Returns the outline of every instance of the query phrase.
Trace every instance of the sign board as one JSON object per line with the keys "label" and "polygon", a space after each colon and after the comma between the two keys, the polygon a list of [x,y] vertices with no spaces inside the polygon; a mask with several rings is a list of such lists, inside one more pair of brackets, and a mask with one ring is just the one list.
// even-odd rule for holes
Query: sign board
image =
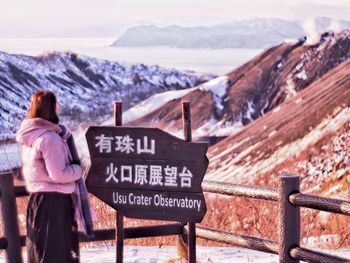
{"label": "sign board", "polygon": [[206,206],[201,186],[202,181],[208,165],[206,153],[208,147],[207,143],[199,143],[187,142],[156,128],[141,128],[106,126],[91,126],[86,134],[91,160],[91,164],[86,181],[87,188],[90,192],[116,210],[121,212],[124,216],[132,218],[165,220],[185,222],[201,222],[206,212]]}

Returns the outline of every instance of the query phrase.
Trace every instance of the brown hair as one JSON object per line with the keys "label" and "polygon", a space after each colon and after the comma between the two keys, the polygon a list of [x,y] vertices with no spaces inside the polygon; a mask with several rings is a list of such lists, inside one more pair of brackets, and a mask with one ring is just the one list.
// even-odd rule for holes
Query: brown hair
{"label": "brown hair", "polygon": [[58,125],[59,119],[56,112],[57,102],[56,96],[53,92],[45,90],[41,90],[32,95],[31,99],[31,103],[27,114],[27,118],[41,118],[49,121]]}

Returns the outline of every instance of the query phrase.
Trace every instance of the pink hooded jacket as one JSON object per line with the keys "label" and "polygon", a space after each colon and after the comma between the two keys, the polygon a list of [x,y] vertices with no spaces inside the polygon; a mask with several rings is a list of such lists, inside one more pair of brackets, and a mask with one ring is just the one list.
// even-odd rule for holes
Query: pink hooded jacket
{"label": "pink hooded jacket", "polygon": [[82,176],[82,171],[80,165],[74,164],[70,164],[71,155],[68,147],[65,141],[70,135],[68,128],[62,138],[59,134],[63,131],[60,126],[49,121],[39,118],[25,119],[22,123],[16,135],[16,140],[22,147],[22,160],[23,166],[22,170],[26,181],[27,190],[30,192],[48,192],[73,193],[75,190],[75,181]]}

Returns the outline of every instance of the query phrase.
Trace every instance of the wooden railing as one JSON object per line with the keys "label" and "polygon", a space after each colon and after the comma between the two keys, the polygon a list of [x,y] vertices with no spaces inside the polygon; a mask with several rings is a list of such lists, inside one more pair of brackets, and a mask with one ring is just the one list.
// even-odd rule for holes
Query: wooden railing
{"label": "wooden railing", "polygon": [[279,182],[277,190],[269,188],[264,188],[225,183],[220,182],[204,181],[202,187],[205,192],[221,194],[232,196],[238,196],[270,201],[278,202],[278,241],[266,240],[248,236],[238,235],[209,228],[197,227],[197,237],[220,242],[237,246],[279,255],[279,262],[298,262],[301,260],[308,262],[350,262],[350,260],[336,256],[315,251],[300,247],[300,207],[310,208],[318,210],[350,216],[350,202],[342,200],[304,194],[299,192],[300,184],[300,178],[296,176],[281,175],[278,179]]}
{"label": "wooden railing", "polygon": [[[303,207],[350,216],[350,202],[343,200],[334,199],[304,194],[299,192],[300,180],[298,176],[293,176],[281,175],[279,179],[278,189],[265,188],[210,181],[204,181],[202,187],[205,192],[234,196],[238,196],[269,201],[276,202],[278,206],[278,241],[268,240],[250,236],[236,234],[215,229],[198,226],[196,228],[196,237],[219,242],[231,245],[279,255],[279,262],[298,262],[301,260],[308,262],[350,262],[350,260],[336,256],[311,250],[306,248],[300,247],[300,207]],[[13,186],[13,175],[10,173],[0,175],[0,194],[2,218],[5,236],[0,238],[0,249],[6,249],[6,257],[8,262],[22,262],[21,253],[21,246],[25,246],[25,236],[20,236],[18,228],[17,213],[15,198],[29,195],[23,186]],[[134,227],[124,228],[124,239],[172,235],[188,235],[188,225],[177,223],[162,225]],[[115,229],[95,230],[95,237],[88,238],[79,232],[79,242],[91,242],[115,239]]]}

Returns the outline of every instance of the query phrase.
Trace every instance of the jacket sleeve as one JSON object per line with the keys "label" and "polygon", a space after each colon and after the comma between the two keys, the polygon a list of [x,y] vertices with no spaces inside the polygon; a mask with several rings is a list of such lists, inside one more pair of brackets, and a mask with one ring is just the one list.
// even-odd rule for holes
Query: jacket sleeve
{"label": "jacket sleeve", "polygon": [[41,144],[41,148],[42,156],[45,162],[46,168],[49,176],[54,182],[59,183],[68,183],[73,182],[77,180],[82,177],[82,170],[80,165],[74,164],[66,164],[64,147],[65,146],[61,138],[56,134],[50,134],[50,136],[46,135]]}

